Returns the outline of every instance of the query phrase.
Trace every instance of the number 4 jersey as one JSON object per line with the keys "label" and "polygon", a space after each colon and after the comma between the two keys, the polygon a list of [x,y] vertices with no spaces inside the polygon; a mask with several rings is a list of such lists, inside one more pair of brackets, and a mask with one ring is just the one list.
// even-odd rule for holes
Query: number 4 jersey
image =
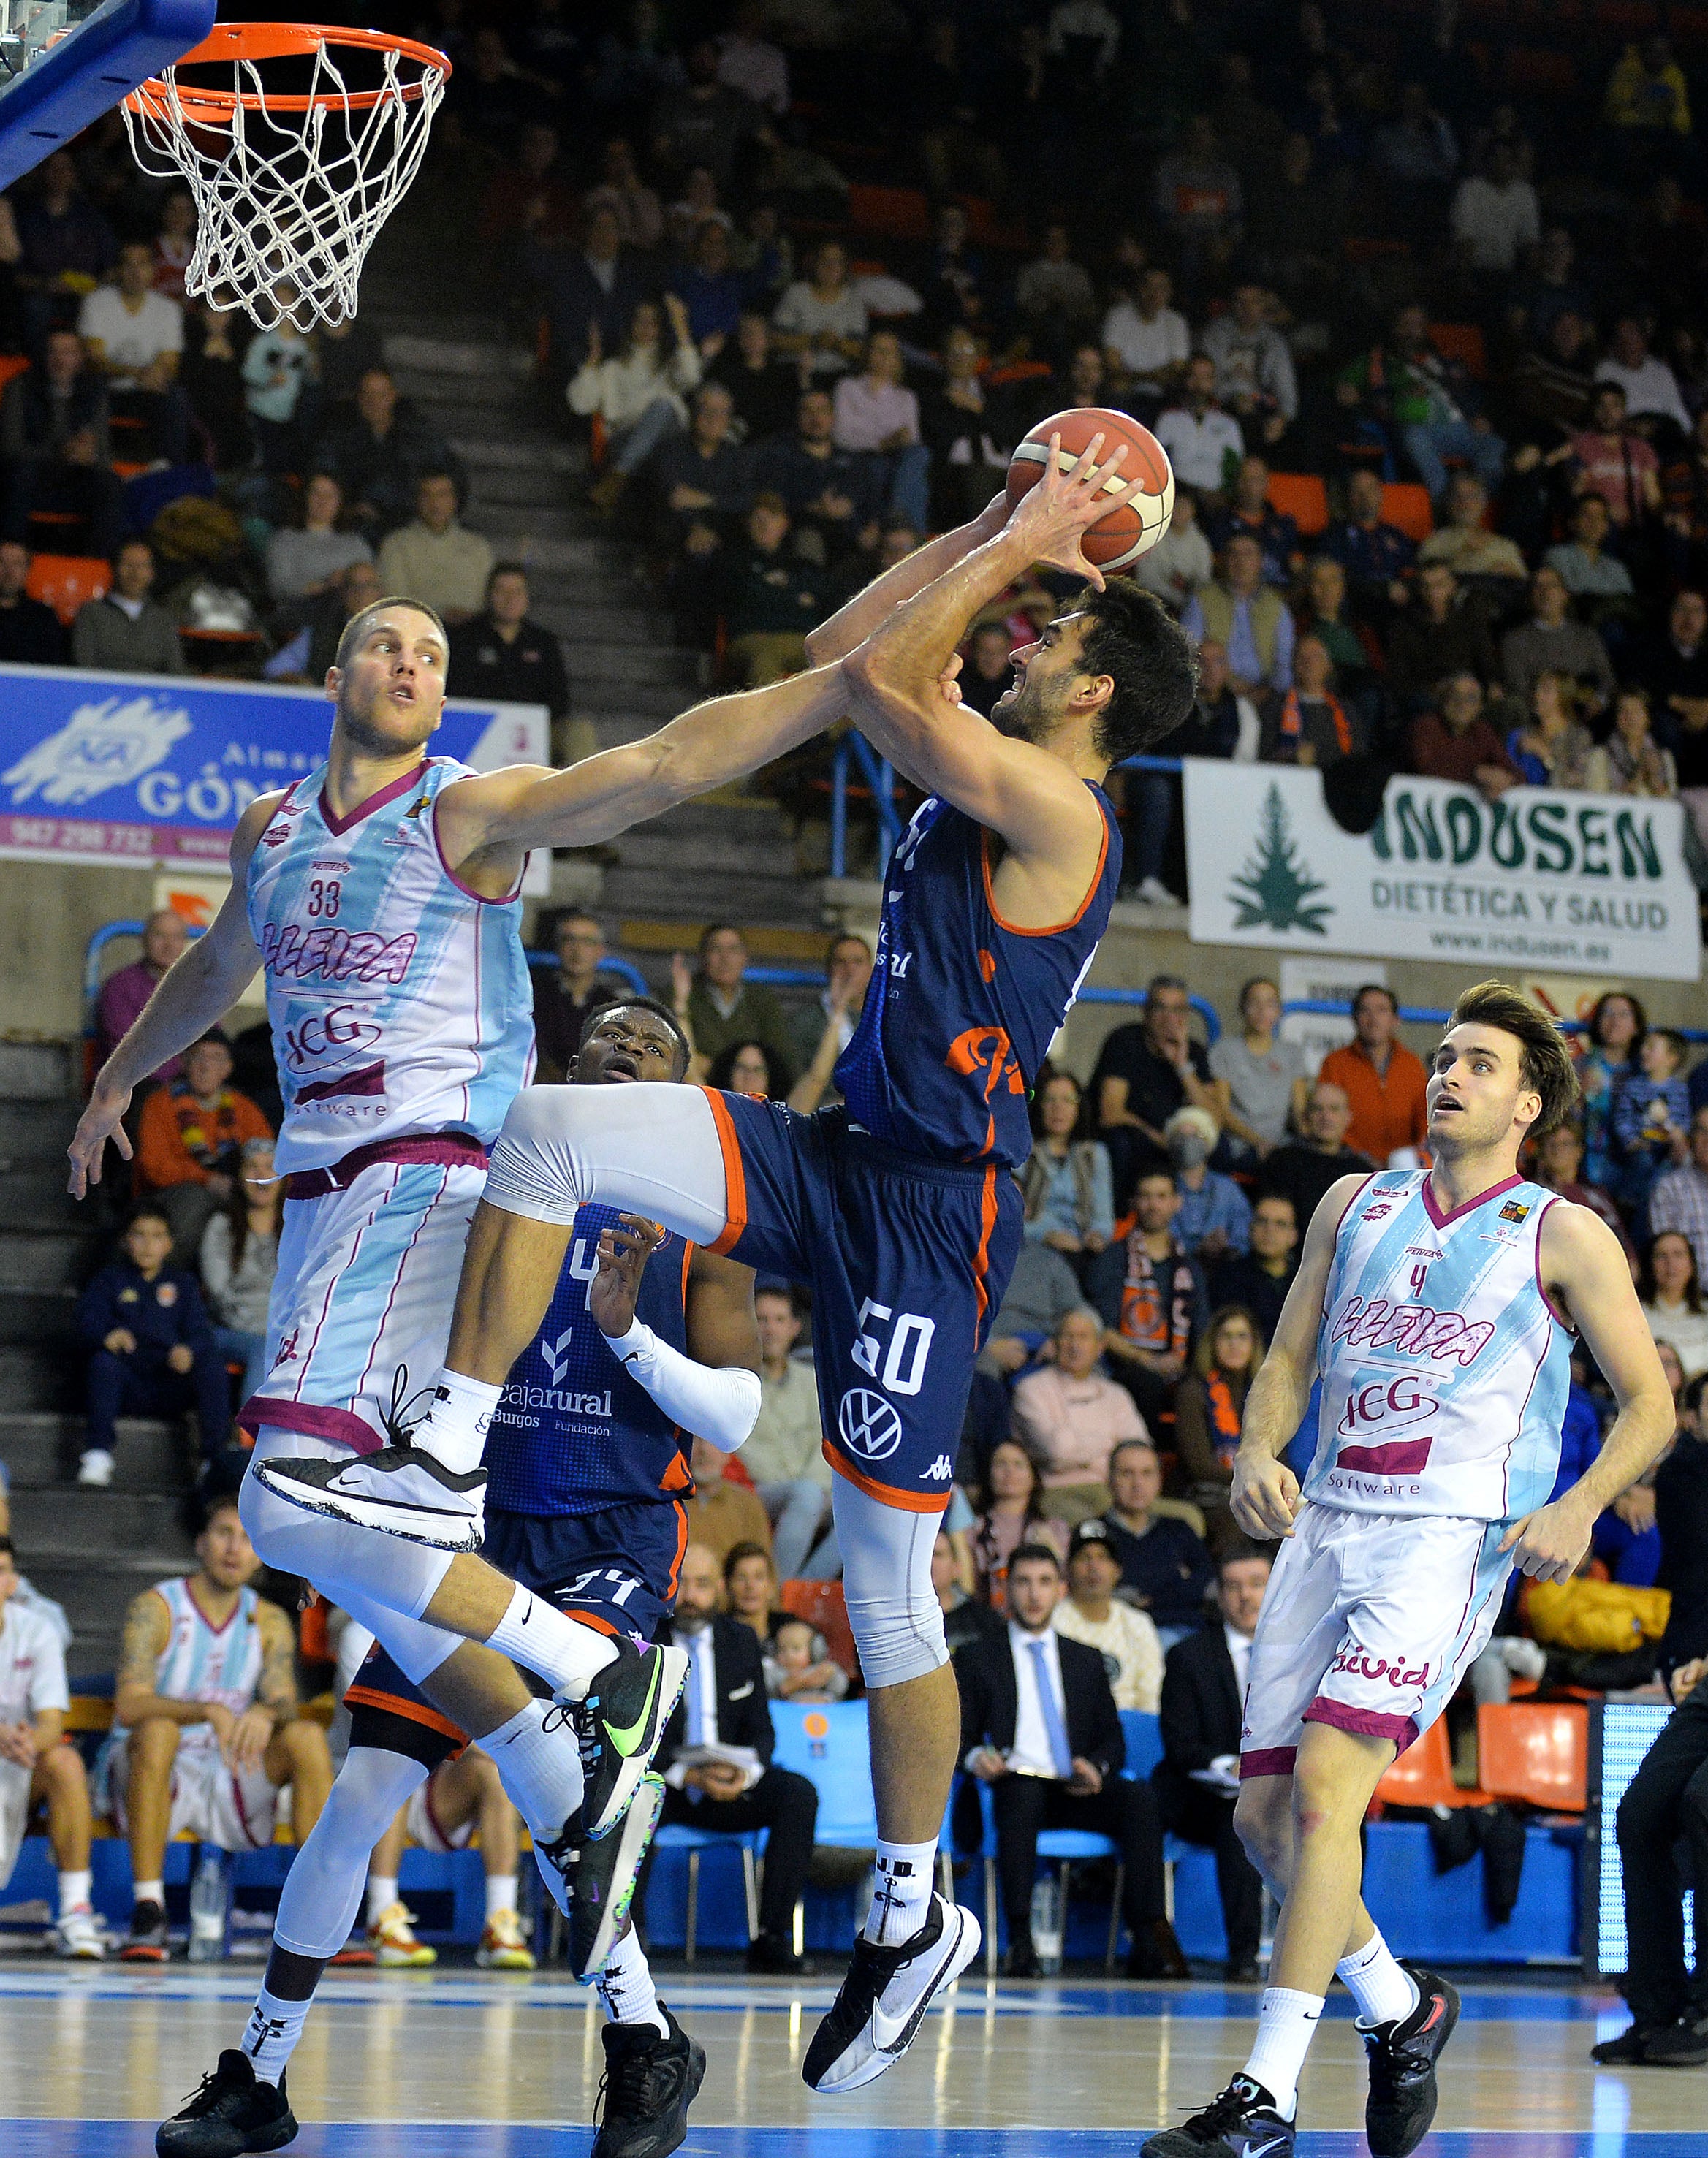
{"label": "number 4 jersey", "polygon": [[1318,1446],[1303,1489],[1308,1501],[1373,1515],[1513,1520],[1548,1502],[1556,1476],[1570,1375],[1571,1336],[1553,1313],[1540,1288],[1537,1249],[1542,1222],[1558,1195],[1515,1176],[1446,1216],[1437,1210],[1427,1173],[1385,1173],[1367,1180],[1347,1209],[1338,1230],[1318,1345],[1321,1386]]}
{"label": "number 4 jersey", "polygon": [[488,901],[456,879],[440,848],[435,813],[443,788],[469,774],[469,767],[437,757],[372,797],[346,818],[335,818],[325,802],[326,766],[289,789],[257,842],[247,875],[247,916],[265,966],[268,1011],[285,1111],[276,1162],[281,1175],[328,1167],[359,1148],[416,1134],[464,1130],[489,1145],[533,1066],[532,993],[520,937],[518,895]]}

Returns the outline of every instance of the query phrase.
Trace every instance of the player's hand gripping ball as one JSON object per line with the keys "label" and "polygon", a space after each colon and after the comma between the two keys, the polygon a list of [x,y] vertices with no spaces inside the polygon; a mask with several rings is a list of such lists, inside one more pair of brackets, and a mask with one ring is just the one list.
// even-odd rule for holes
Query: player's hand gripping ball
{"label": "player's hand gripping ball", "polygon": [[1008,469],[1007,490],[1010,503],[1017,503],[1043,473],[1051,435],[1060,436],[1059,467],[1071,471],[1095,436],[1104,436],[1098,462],[1106,462],[1119,445],[1126,444],[1127,454],[1107,485],[1114,503],[1108,514],[1085,531],[1081,543],[1085,559],[1106,572],[1126,570],[1158,541],[1169,529],[1174,499],[1174,478],[1164,448],[1148,429],[1125,413],[1108,408],[1075,408],[1040,421],[1016,447]]}

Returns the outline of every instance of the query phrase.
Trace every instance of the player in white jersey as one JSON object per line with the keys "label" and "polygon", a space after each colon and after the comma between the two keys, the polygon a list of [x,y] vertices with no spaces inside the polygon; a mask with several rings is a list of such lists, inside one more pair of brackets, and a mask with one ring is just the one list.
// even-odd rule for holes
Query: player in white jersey
{"label": "player in white jersey", "polygon": [[46,1613],[27,1606],[17,1596],[20,1583],[10,1537],[0,1534],[0,1892],[9,1883],[32,1810],[44,1804],[59,1882],[59,1918],[53,1939],[62,1955],[99,1960],[106,1954],[105,1942],[90,1905],[91,1804],[82,1760],[74,1748],[60,1742],[70,1701],[61,1634]]}
{"label": "player in white jersey", "polygon": [[[98,1076],[70,1149],[74,1195],[97,1178],[106,1139],[130,1154],[120,1120],[139,1081],[224,1014],[262,967],[286,1109],[276,1158],[288,1178],[280,1263],[268,1323],[272,1368],[250,1416],[260,1427],[255,1458],[357,1457],[382,1448],[409,1419],[411,1396],[442,1362],[464,1234],[483,1183],[485,1153],[532,1064],[532,1023],[517,894],[529,849],[591,844],[766,762],[823,728],[846,703],[835,665],[698,707],[652,736],[559,772],[524,766],[480,775],[426,754],[444,707],[447,641],[438,616],[416,602],[390,598],[362,611],[347,625],[326,684],[335,710],[326,765],[303,782],[259,798],[241,817],[230,851],[233,885],[212,927],[169,972]],[[306,1577],[374,1634],[410,1680],[491,1754],[531,1830],[549,1889],[566,1909],[571,1879],[596,1883],[603,1909],[627,1906],[658,1799],[611,1835],[644,1774],[687,1668],[681,1649],[622,1650],[468,1554],[429,1549],[306,1510],[266,1490],[250,1467],[240,1496],[245,1526],[267,1563]],[[586,1809],[576,1736],[534,1696],[508,1656],[537,1671],[570,1702],[595,1689],[631,1740],[619,1787],[599,1789]],[[310,1940],[310,1917],[296,1913],[293,1939]]]}
{"label": "player in white jersey", "polygon": [[[1406,2158],[1428,2130],[1436,2107],[1435,2063],[1458,2016],[1458,1995],[1437,1975],[1395,1959],[1360,1901],[1360,1826],[1381,1773],[1441,1711],[1488,1639],[1514,1565],[1540,1581],[1566,1581],[1583,1559],[1597,1515],[1659,1455],[1674,1425],[1671,1397],[1617,1240],[1597,1216],[1519,1176],[1519,1147],[1563,1119],[1578,1093],[1569,1055],[1551,1021],[1517,990],[1486,982],[1461,996],[1435,1056],[1427,1095],[1432,1170],[1340,1179],[1319,1204],[1270,1350],[1247,1399],[1231,1500],[1236,1520],[1251,1535],[1284,1539],[1258,1623],[1248,1671],[1236,1828],[1282,1906],[1256,2043],[1244,2070],[1209,2107],[1144,2144],[1145,2158],[1287,2158],[1293,2146],[1298,2074],[1333,1975],[1354,1993],[1370,2067],[1365,2132],[1373,2158]],[[1572,1332],[1581,1335],[1615,1394],[1619,1412],[1592,1469],[1553,1501]],[[1303,1489],[1278,1458],[1297,1432],[1318,1373],[1318,1444]]]}

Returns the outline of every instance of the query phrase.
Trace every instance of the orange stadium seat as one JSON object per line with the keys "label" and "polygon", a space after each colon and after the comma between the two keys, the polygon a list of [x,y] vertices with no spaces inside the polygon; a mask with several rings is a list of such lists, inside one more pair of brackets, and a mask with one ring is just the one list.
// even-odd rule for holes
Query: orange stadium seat
{"label": "orange stadium seat", "polygon": [[104,558],[37,554],[32,561],[27,583],[28,595],[53,607],[63,623],[69,627],[80,607],[91,599],[103,596],[111,586],[111,567]]}
{"label": "orange stadium seat", "polygon": [[1493,1797],[1522,1801],[1547,1811],[1582,1813],[1587,1806],[1587,1707],[1574,1702],[1481,1705],[1478,1712],[1479,1780]]}
{"label": "orange stadium seat", "polygon": [[1431,323],[1428,334],[1437,349],[1445,358],[1460,362],[1473,378],[1480,380],[1486,377],[1487,369],[1485,342],[1482,328],[1477,323]]}
{"label": "orange stadium seat", "polygon": [[1454,1808],[1485,1804],[1489,1794],[1482,1789],[1463,1789],[1454,1783],[1446,1719],[1439,1718],[1389,1768],[1377,1785],[1374,1799],[1381,1804],[1427,1809],[1439,1804]]}
{"label": "orange stadium seat", "polygon": [[1416,483],[1387,483],[1383,486],[1381,517],[1420,545],[1434,530],[1432,509],[1427,488]]}
{"label": "orange stadium seat", "polygon": [[1318,475],[1277,472],[1271,474],[1267,493],[1269,503],[1279,514],[1292,514],[1301,536],[1312,537],[1327,529],[1329,513],[1326,488],[1323,479]]}
{"label": "orange stadium seat", "polygon": [[843,1582],[789,1579],[780,1583],[779,1599],[784,1611],[810,1624],[823,1638],[833,1660],[854,1677],[859,1671],[858,1655],[847,1614]]}

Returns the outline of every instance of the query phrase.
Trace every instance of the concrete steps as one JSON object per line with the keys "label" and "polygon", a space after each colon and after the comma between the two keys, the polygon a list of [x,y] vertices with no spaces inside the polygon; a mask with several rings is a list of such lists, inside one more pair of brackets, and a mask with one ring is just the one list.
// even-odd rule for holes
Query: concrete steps
{"label": "concrete steps", "polygon": [[[22,1489],[52,1485],[63,1474],[75,1476],[83,1429],[81,1416],[10,1411],[0,1415],[0,1458],[6,1460],[14,1496]],[[112,1495],[181,1492],[189,1485],[189,1468],[186,1446],[178,1427],[154,1419],[121,1419]],[[103,1495],[61,1488],[58,1495],[62,1510],[60,1533],[47,1539],[48,1542],[64,1542],[64,1521],[80,1519],[77,1510],[84,1499]]]}

